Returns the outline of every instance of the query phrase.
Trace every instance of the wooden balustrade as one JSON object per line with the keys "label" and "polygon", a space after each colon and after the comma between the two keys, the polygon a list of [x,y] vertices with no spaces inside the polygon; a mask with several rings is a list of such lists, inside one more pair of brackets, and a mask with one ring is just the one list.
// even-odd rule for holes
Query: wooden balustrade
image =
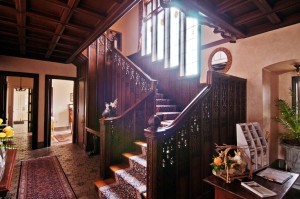
{"label": "wooden balustrade", "polygon": [[152,79],[118,50],[114,48],[109,39],[105,37],[107,46],[105,51],[107,59],[106,63],[107,71],[107,77],[111,84],[107,90],[111,92],[111,100],[118,98],[118,107],[117,112],[119,116],[115,117],[107,118],[103,120],[100,119],[100,164],[101,177],[106,179],[109,166],[112,164],[121,163],[122,153],[133,150],[134,141],[139,140],[145,140],[144,134],[144,130],[147,126],[148,119],[154,114],[155,108],[155,98],[157,83],[157,81]]}
{"label": "wooden balustrade", "polygon": [[235,123],[246,122],[246,80],[214,72],[208,71],[208,84],[184,110],[169,127],[156,129],[151,127],[145,130],[145,134],[147,141],[147,198],[208,198],[211,193],[211,188],[201,180],[212,174],[210,166],[215,149],[215,144],[236,144],[236,136]]}

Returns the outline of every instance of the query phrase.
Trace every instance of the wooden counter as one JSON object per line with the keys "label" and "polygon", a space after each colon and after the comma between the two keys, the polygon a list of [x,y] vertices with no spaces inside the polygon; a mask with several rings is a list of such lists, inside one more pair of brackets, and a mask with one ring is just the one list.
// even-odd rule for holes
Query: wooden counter
{"label": "wooden counter", "polygon": [[0,197],[2,197],[4,198],[9,190],[11,183],[14,166],[16,155],[17,150],[15,149],[8,149],[7,152],[6,156],[5,168],[2,179],[0,182]]}
{"label": "wooden counter", "polygon": [[[215,199],[259,199],[260,197],[247,189],[241,186],[241,182],[239,180],[235,180],[231,183],[227,183],[223,180],[220,178],[213,175],[210,176],[204,179],[204,181],[214,186],[215,190]],[[283,184],[272,182],[258,176],[254,175],[253,178],[254,181],[271,190],[277,193],[277,195],[272,197],[268,197],[268,199],[280,199],[284,198],[284,197],[295,182],[298,178],[299,174],[292,173],[293,177]]]}

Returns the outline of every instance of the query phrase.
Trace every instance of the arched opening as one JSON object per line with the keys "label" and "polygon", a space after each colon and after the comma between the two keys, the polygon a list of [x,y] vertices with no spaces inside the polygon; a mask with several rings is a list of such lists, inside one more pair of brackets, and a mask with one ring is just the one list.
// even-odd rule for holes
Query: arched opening
{"label": "arched opening", "polygon": [[300,63],[300,60],[294,59],[280,62],[267,66],[262,69],[262,76],[263,110],[263,128],[265,133],[269,134],[269,144],[270,152],[269,156],[270,158],[270,162],[272,162],[279,158],[284,158],[284,153],[280,146],[279,141],[279,137],[280,127],[276,121],[272,118],[277,117],[278,113],[275,103],[275,100],[279,98],[285,100],[291,104],[292,102],[292,97],[290,91],[292,84],[292,77],[297,75],[294,65],[296,63]]}

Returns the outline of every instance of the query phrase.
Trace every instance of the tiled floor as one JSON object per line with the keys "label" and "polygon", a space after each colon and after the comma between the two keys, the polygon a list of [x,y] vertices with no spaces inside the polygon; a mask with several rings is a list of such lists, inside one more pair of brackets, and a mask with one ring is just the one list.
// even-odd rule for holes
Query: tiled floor
{"label": "tiled floor", "polygon": [[46,148],[36,150],[32,150],[28,149],[28,147],[30,140],[27,133],[20,133],[22,134],[15,133],[14,143],[15,143],[18,150],[14,169],[13,173],[13,177],[10,190],[5,198],[10,199],[16,198],[16,192],[17,194],[19,176],[20,168],[21,161],[33,158],[50,155],[55,155],[57,156],[68,179],[75,193],[78,198],[86,199],[90,199],[99,198],[96,190],[93,184],[94,180],[99,176],[99,166],[100,156],[98,155],[89,157],[86,152],[76,145],[74,144],[69,144],[53,143],[54,146]]}

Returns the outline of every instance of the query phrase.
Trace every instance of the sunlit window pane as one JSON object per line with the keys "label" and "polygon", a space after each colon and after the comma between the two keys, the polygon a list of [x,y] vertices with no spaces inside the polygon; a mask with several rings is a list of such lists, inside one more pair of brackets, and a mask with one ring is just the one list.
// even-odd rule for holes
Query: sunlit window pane
{"label": "sunlit window pane", "polygon": [[162,11],[158,14],[157,19],[157,60],[163,59],[164,57],[164,11]]}
{"label": "sunlit window pane", "polygon": [[197,19],[195,19],[187,17],[186,20],[186,50],[185,48],[186,64],[185,62],[186,68],[185,74],[186,76],[190,75],[194,75],[198,74],[198,24]]}
{"label": "sunlit window pane", "polygon": [[179,62],[179,36],[180,21],[179,10],[175,8],[171,8],[170,11],[170,67],[173,67],[178,66]]}
{"label": "sunlit window pane", "polygon": [[146,9],[146,15],[149,15],[151,13],[152,9],[152,3],[151,2],[147,4]]}
{"label": "sunlit window pane", "polygon": [[146,54],[150,54],[151,53],[152,45],[152,22],[151,18],[147,20],[146,25],[147,23],[146,27],[147,25],[146,36]]}

